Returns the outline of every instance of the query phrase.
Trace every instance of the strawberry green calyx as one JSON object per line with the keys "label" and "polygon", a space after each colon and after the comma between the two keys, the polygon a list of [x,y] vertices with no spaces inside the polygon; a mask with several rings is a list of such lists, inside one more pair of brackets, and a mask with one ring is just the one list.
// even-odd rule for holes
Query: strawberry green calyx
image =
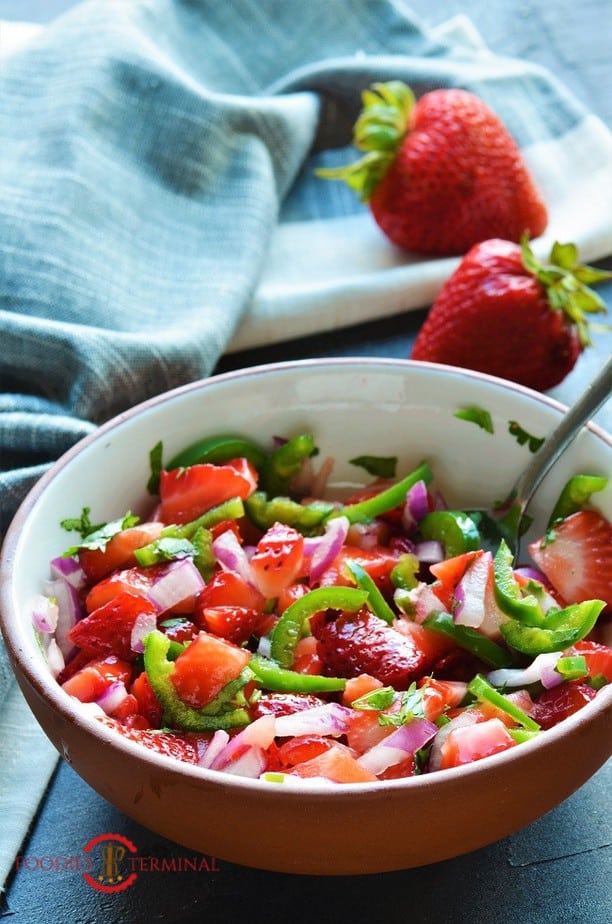
{"label": "strawberry green calyx", "polygon": [[529,245],[527,236],[523,235],[520,243],[524,268],[533,275],[545,289],[551,309],[563,311],[567,318],[576,325],[580,343],[583,348],[591,344],[590,330],[598,326],[588,320],[587,314],[605,314],[607,310],[605,303],[590,286],[605,280],[612,279],[612,273],[579,263],[577,247],[573,243],[563,244],[555,242],[552,248],[548,264],[544,265],[538,261]]}
{"label": "strawberry green calyx", "polygon": [[401,144],[408,131],[409,122],[416,100],[412,90],[401,81],[391,81],[384,83],[376,83],[362,93],[363,108],[355,124],[353,132],[353,143],[358,150],[365,152],[363,157],[351,164],[336,168],[319,168],[315,174],[321,178],[343,180],[359,195],[362,201],[367,202],[394,159]]}

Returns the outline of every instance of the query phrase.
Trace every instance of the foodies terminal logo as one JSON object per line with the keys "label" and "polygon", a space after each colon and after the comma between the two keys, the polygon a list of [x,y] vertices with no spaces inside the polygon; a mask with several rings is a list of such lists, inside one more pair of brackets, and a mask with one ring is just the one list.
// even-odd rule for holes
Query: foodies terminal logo
{"label": "foodies terminal logo", "polygon": [[142,855],[131,840],[120,834],[107,833],[96,836],[86,843],[81,854],[72,856],[56,855],[41,856],[27,855],[17,856],[15,863],[15,868],[35,873],[80,873],[87,884],[95,890],[107,893],[121,892],[133,885],[140,874],[161,873],[203,873],[220,872],[216,858],[199,854],[174,856],[175,855]]}

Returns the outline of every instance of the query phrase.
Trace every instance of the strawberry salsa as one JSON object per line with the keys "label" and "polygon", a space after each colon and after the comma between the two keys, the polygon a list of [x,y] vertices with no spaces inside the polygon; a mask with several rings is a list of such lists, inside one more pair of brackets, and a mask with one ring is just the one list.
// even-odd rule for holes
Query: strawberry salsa
{"label": "strawberry salsa", "polygon": [[325,485],[333,464],[329,459],[315,469],[316,444],[311,433],[276,440],[268,451],[236,436],[207,437],[163,465],[161,443],[151,453],[151,510],[144,521],[130,514],[103,524],[91,523],[89,508],[61,525],[80,534],[75,544],[51,562],[51,577],[34,603],[33,622],[51,670],[65,691],[118,733],[160,753],[208,769],[287,785],[306,780],[319,785],[398,779],[462,765],[519,746],[584,707],[612,677],[612,651],[598,634],[612,610],[612,526],[589,500],[607,484],[604,478],[577,474],[563,490],[544,535],[529,545],[531,563],[517,568],[508,540],[512,507],[496,516],[447,508],[428,463],[397,479],[395,459],[367,455],[350,461],[368,472],[369,484],[342,501],[325,499]]}

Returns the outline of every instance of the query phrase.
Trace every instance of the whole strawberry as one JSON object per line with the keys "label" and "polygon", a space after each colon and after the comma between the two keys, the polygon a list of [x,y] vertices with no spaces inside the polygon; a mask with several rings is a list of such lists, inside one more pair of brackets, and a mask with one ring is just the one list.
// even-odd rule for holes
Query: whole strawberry
{"label": "whole strawberry", "polygon": [[549,265],[542,265],[535,258],[525,238],[520,245],[498,238],[475,244],[443,286],[418,334],[410,358],[453,365],[484,372],[514,381],[537,390],[546,390],[561,382],[573,367],[582,349],[590,343],[588,313],[606,313],[605,304],[588,285],[609,278],[612,274],[579,264],[574,244],[553,245]]}
{"label": "whole strawberry", "polygon": [[376,84],[362,95],[364,107],[354,127],[354,145],[366,154],[356,163],[338,169],[322,169],[316,172],[320,177],[345,180],[369,206],[376,221],[387,237],[400,248],[423,254],[452,255],[465,253],[473,244],[494,236],[517,242],[525,231],[531,238],[541,235],[547,224],[547,209],[525,165],[520,150],[498,117],[475,95],[460,89],[440,89],[427,93],[417,103],[411,90],[399,81]]}

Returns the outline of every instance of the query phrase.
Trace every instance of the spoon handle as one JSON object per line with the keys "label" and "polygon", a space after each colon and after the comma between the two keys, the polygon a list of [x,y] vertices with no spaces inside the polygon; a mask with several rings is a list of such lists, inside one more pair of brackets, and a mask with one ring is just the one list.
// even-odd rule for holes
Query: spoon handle
{"label": "spoon handle", "polygon": [[514,490],[515,501],[524,512],[536,490],[552,466],[556,462],[567,446],[579,432],[581,428],[606,401],[612,393],[612,356],[609,356],[603,367],[580,397],[571,407],[534,456],[516,483]]}

